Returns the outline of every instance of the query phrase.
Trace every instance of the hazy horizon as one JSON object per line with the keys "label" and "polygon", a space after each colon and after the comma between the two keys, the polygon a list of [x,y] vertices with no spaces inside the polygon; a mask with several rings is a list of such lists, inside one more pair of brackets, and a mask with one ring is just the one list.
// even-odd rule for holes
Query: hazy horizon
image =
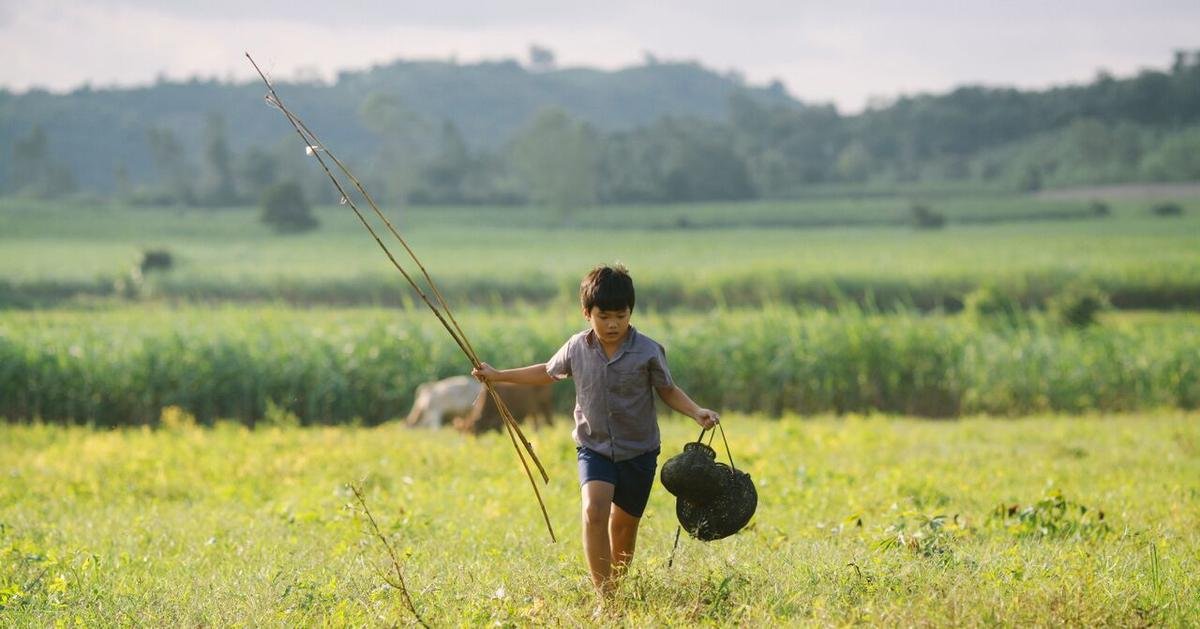
{"label": "hazy horizon", "polygon": [[318,77],[328,81],[341,70],[357,70],[398,60],[454,59],[463,64],[502,59],[525,61],[531,43],[555,51],[559,67],[587,67],[610,70],[642,64],[647,53],[665,61],[694,61],[721,73],[736,72],[757,86],[779,79],[793,97],[806,102],[832,102],[843,112],[857,112],[873,101],[918,93],[941,92],[966,84],[1036,89],[1091,81],[1100,70],[1124,77],[1145,68],[1167,68],[1175,49],[1200,50],[1200,3],[1161,2],[1132,6],[1117,2],[1065,3],[1050,7],[1026,0],[997,6],[986,3],[914,2],[900,8],[884,2],[834,7],[756,1],[732,7],[716,2],[669,2],[651,6],[621,1],[601,7],[521,0],[480,4],[451,0],[435,8],[418,3],[347,2],[334,7],[315,2],[270,0],[249,5],[219,0],[197,7],[178,0],[39,0],[28,3],[0,0],[0,87],[20,92],[36,87],[60,92],[86,85],[96,88],[144,86],[159,79],[184,80],[195,77],[240,81],[253,78],[242,51],[248,51],[277,78]]}

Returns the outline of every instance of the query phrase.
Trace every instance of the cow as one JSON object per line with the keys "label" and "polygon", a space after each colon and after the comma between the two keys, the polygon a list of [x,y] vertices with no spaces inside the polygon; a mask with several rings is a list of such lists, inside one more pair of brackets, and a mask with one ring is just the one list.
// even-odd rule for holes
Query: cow
{"label": "cow", "polygon": [[480,392],[483,388],[481,383],[471,376],[457,376],[419,385],[416,391],[414,404],[406,420],[406,424],[411,427],[439,428],[451,419],[469,414]]}
{"label": "cow", "polygon": [[[521,385],[505,383],[494,383],[497,392],[510,411],[514,419],[519,422],[528,417],[534,427],[553,424],[552,386]],[[491,430],[502,430],[503,421],[490,394],[485,389],[480,392],[468,414],[454,420],[455,429],[472,434],[479,434]]]}

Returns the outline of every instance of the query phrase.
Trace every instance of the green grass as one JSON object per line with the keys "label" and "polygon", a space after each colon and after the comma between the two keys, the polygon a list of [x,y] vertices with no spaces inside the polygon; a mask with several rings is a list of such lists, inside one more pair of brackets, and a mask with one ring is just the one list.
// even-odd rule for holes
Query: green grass
{"label": "green grass", "polygon": [[[48,426],[0,425],[0,618],[7,626],[83,625],[394,625],[412,622],[397,592],[386,587],[371,566],[386,562],[380,543],[369,538],[344,483],[361,480],[375,516],[402,554],[404,574],[417,608],[430,625],[587,625],[593,604],[582,558],[573,453],[566,425],[531,434],[553,478],[543,492],[560,542],[552,544],[506,437],[413,432],[398,427],[247,430],[229,423],[199,430],[177,421],[173,429],[98,431]],[[761,504],[750,526],[734,538],[706,544],[684,538],[671,568],[666,566],[676,525],[670,495],[656,487],[642,526],[635,564],[607,621],[630,626],[913,625],[1193,626],[1200,621],[1200,416],[1157,413],[1134,416],[931,422],[894,418],[770,421],[727,414],[725,422],[737,463],[757,482]],[[671,455],[696,434],[694,425],[664,419],[664,452]]]}
{"label": "green grass", "polygon": [[[634,325],[667,347],[673,374],[686,388],[721,410],[816,413],[877,411],[930,416],[1145,410],[1200,407],[1200,329],[1196,313],[1109,314],[1100,325],[1077,331],[1038,317],[1019,328],[973,321],[965,317],[770,308],[763,310],[719,310],[708,313],[636,313]],[[0,417],[97,424],[154,423],[162,406],[180,405],[207,421],[221,416],[255,422],[275,403],[309,423],[362,421],[369,424],[408,414],[414,389],[422,382],[468,371],[469,363],[432,315],[424,310],[289,310],[278,308],[129,308],[89,311],[0,311]],[[586,325],[574,307],[460,312],[458,319],[481,358],[501,367],[545,362],[568,336]],[[572,387],[564,382],[557,392],[561,413],[567,413]]]}
{"label": "green grass", "polygon": [[[1194,244],[1200,231],[1200,206],[1189,202],[1184,218],[1152,219],[1138,202],[1115,203],[1109,219],[956,225],[933,231],[890,225],[806,229],[753,225],[778,220],[893,221],[908,203],[903,198],[669,206],[597,208],[578,213],[574,227],[564,228],[553,214],[530,208],[412,209],[394,213],[411,244],[457,303],[489,303],[514,299],[542,302],[558,297],[569,301],[580,276],[594,264],[619,260],[630,266],[649,305],[705,308],[715,304],[832,303],[841,296],[887,304],[908,302],[922,307],[955,306],[964,293],[981,284],[999,284],[1028,303],[1039,303],[1072,280],[1099,284],[1112,294],[1116,306],[1132,307],[1200,306],[1200,252]],[[272,235],[250,209],[221,211],[132,210],[105,206],[81,209],[7,201],[0,202],[0,305],[59,303],[76,293],[110,296],[146,247],[166,247],[176,256],[177,268],[130,291],[135,297],[194,300],[281,300],[293,303],[394,304],[409,299],[409,289],[346,207],[321,209],[322,229],[300,236]],[[966,198],[938,201],[932,206],[954,220],[1070,210],[1082,203],[1036,201],[1019,197]],[[714,229],[655,229],[684,217],[695,225],[722,224]]]}

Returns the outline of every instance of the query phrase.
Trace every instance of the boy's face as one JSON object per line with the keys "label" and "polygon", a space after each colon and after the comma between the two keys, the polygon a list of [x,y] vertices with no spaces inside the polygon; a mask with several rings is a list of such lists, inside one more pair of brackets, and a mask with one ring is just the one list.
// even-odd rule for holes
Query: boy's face
{"label": "boy's face", "polygon": [[628,307],[618,311],[601,310],[594,305],[591,310],[584,310],[584,315],[591,325],[593,330],[602,343],[609,344],[617,343],[623,340],[629,331],[631,311]]}

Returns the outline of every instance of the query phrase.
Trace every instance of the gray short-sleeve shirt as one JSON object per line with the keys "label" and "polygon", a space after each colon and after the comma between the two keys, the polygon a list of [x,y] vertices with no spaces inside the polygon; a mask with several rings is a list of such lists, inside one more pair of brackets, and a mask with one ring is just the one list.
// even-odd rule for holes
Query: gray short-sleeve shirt
{"label": "gray short-sleeve shirt", "polygon": [[575,425],[573,436],[576,443],[618,461],[627,460],[660,447],[660,436],[654,401],[654,387],[673,386],[674,382],[668,368],[664,348],[653,340],[639,333],[631,325],[627,338],[611,359],[606,356],[600,343],[591,329],[572,335],[546,364],[546,372],[555,379],[574,378],[576,388]]}

